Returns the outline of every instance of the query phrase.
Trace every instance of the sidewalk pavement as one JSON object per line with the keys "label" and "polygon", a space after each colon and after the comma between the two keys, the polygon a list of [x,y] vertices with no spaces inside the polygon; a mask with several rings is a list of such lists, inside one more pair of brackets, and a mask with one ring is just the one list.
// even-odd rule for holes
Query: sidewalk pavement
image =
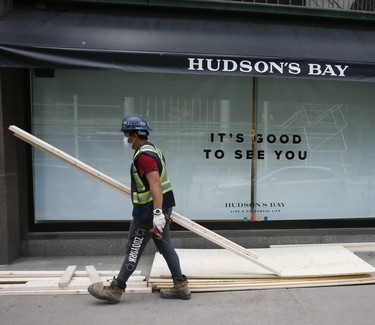
{"label": "sidewalk pavement", "polygon": [[[357,285],[355,286],[344,286],[257,290],[221,292],[193,293],[190,301],[160,299],[158,291],[148,294],[125,294],[119,304],[111,305],[95,299],[88,295],[43,295],[21,296],[0,296],[0,325],[42,325],[46,324],[53,325],[117,324],[146,325],[188,324],[199,325],[220,324],[231,325],[243,324],[268,325],[302,325],[306,324],[321,325],[375,325],[375,285]],[[81,256],[79,257],[29,257],[21,258],[8,265],[0,265],[0,271],[19,271],[23,270],[44,271],[53,270],[64,271],[68,265],[77,265],[77,270],[84,270],[86,265],[94,265],[97,270],[118,270],[122,263],[122,256]],[[145,276],[149,275],[154,255],[144,255],[138,267]],[[358,253],[356,254],[375,267],[375,252]]]}

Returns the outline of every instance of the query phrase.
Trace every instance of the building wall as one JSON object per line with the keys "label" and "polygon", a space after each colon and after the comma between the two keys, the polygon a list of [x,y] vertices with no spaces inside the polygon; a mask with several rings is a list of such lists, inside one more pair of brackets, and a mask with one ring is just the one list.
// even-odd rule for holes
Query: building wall
{"label": "building wall", "polygon": [[26,79],[24,70],[16,69],[1,69],[0,74],[0,81],[1,85],[0,96],[0,186],[0,263],[8,263],[21,255],[21,233],[23,228],[26,231],[28,211],[28,201],[26,167],[26,145],[20,142],[9,132],[8,127],[12,124],[25,125],[25,119],[26,115],[24,111],[25,104],[24,101]]}
{"label": "building wall", "polygon": [[[79,231],[72,229],[67,232],[63,225],[56,225],[53,231],[42,231],[36,232],[31,222],[33,215],[33,197],[31,181],[32,164],[30,151],[31,147],[13,136],[8,129],[9,125],[16,125],[28,131],[31,124],[29,70],[13,69],[0,69],[0,217],[0,264],[8,263],[20,256],[109,255],[123,254],[127,234],[126,230],[122,231]],[[341,228],[338,226],[329,228],[301,229],[284,228],[274,229],[219,230],[220,234],[246,247],[265,247],[276,244],[289,244],[375,241],[375,229],[370,226],[362,227],[357,226]],[[177,248],[216,248],[214,244],[188,231],[173,232],[174,243]],[[10,1],[0,0],[0,19],[6,14]],[[148,252],[154,251],[153,245],[149,245]]]}
{"label": "building wall", "polygon": [[7,14],[10,9],[10,8],[12,1],[6,0],[0,0],[0,19],[1,19]]}

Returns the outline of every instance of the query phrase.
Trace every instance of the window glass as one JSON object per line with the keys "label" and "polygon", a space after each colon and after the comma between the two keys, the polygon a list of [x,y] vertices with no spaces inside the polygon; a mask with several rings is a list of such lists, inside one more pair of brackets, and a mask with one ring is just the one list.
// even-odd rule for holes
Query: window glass
{"label": "window glass", "polygon": [[[130,167],[133,151],[123,148],[123,135],[120,131],[122,117],[133,112],[142,114],[148,119],[152,130],[150,140],[164,152],[177,204],[175,210],[193,220],[292,220],[373,217],[375,193],[374,140],[375,136],[373,98],[375,87],[373,83],[272,78],[259,78],[253,95],[253,77],[133,73],[113,71],[56,70],[53,78],[33,77],[32,116],[32,130],[35,135],[78,159],[125,184],[130,185]],[[38,150],[33,151],[35,222],[61,220],[130,220],[132,209],[130,199],[73,168]]]}
{"label": "window glass", "polygon": [[[238,149],[239,133],[247,142],[251,133],[252,78],[236,77],[129,73],[109,71],[90,71],[56,70],[54,78],[33,78],[33,134],[91,166],[125,184],[130,186],[130,166],[133,151],[123,148],[123,135],[120,131],[123,116],[134,112],[142,114],[147,118],[153,130],[149,140],[162,149],[166,157],[168,171],[174,190],[177,204],[176,211],[193,219],[225,219],[232,218],[222,206],[222,192],[216,188],[230,179],[248,178],[250,173],[250,160],[235,158],[234,151]],[[128,198],[38,150],[34,150],[34,189],[36,221],[55,220],[131,220],[131,204]]]}
{"label": "window glass", "polygon": [[261,219],[265,217],[269,220],[343,218],[374,217],[374,168],[372,163],[375,153],[374,141],[375,135],[372,95],[375,89],[375,85],[370,83],[285,79],[261,78],[259,82],[257,122],[257,133],[262,135],[263,141],[258,144],[258,149],[265,151],[265,159],[257,161],[257,171],[256,202],[264,208],[255,216]]}

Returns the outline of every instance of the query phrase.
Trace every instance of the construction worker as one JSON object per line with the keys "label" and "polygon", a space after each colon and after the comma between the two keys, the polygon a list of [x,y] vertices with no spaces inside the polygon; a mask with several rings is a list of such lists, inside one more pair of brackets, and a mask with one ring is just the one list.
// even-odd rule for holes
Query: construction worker
{"label": "construction worker", "polygon": [[166,221],[170,217],[175,201],[171,185],[167,175],[165,159],[161,151],[147,140],[151,130],[144,116],[137,114],[130,114],[123,119],[121,130],[124,134],[124,144],[135,151],[133,157],[133,162],[131,166],[131,182],[133,209],[133,218],[129,230],[129,239],[126,247],[125,258],[117,278],[113,279],[108,287],[101,284],[94,284],[88,287],[89,293],[96,298],[112,303],[118,303],[126,287],[126,282],[135,270],[148,241],[152,238],[158,250],[162,254],[166,261],[172,276],[174,287],[160,292],[160,297],[168,299],[190,299],[191,295],[188,285],[186,276],[182,274],[178,256],[171,242],[169,225]]}

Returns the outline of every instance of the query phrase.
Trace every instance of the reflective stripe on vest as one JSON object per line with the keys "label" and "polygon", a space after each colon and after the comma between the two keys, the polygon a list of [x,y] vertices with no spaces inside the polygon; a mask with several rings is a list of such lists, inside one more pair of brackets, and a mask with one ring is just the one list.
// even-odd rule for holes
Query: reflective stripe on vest
{"label": "reflective stripe on vest", "polygon": [[[160,178],[163,195],[164,194],[172,190],[169,178],[168,178],[162,153],[158,148],[146,144],[141,147],[135,154],[133,158],[133,162],[135,162],[136,159],[141,153],[150,152],[157,156],[161,163],[162,169],[160,173]],[[146,187],[141,178],[136,167],[134,163],[133,164],[132,173],[135,181],[136,191],[133,191],[133,204],[145,204],[150,202],[153,200],[152,198],[150,189]]]}

